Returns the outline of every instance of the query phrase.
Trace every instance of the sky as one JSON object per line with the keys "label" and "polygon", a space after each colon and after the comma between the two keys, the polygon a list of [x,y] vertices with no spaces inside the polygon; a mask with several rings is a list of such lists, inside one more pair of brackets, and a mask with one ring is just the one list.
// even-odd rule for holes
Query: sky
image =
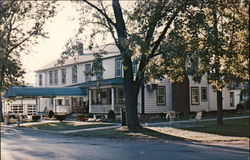
{"label": "sky", "polygon": [[[71,5],[71,2],[64,1],[60,3],[59,10],[56,16],[52,18],[49,22],[46,22],[45,27],[45,31],[49,32],[48,33],[49,38],[44,38],[46,39],[39,40],[39,43],[31,48],[31,53],[27,54],[23,54],[21,55],[21,59],[23,64],[23,68],[26,70],[26,74],[24,75],[24,79],[26,83],[35,83],[35,71],[37,70],[48,63],[60,57],[61,54],[67,41],[76,33],[79,27],[77,16],[78,15],[76,10],[74,6]],[[77,18],[73,21],[72,18]]]}
{"label": "sky", "polygon": [[[21,60],[23,64],[23,68],[25,69],[26,73],[24,76],[25,83],[29,83],[34,84],[36,79],[34,70],[35,71],[39,69],[50,62],[60,58],[61,54],[65,49],[64,47],[69,39],[73,37],[78,32],[79,28],[79,18],[81,14],[76,8],[76,5],[80,5],[69,1],[58,1],[59,6],[58,7],[58,12],[55,17],[53,17],[50,21],[46,22],[45,26],[45,30],[48,34],[49,38],[39,40],[37,45],[31,47],[31,53],[27,54],[21,54]],[[97,45],[101,45],[104,43],[112,43],[113,41],[110,35],[107,35],[105,40],[100,40],[103,38],[99,37],[95,38],[94,40]],[[132,2],[130,1],[121,1],[120,3],[122,8],[128,9]],[[94,26],[90,27],[84,27],[84,31],[83,37],[90,33],[90,29],[91,30],[99,26]],[[109,3],[112,1],[107,1],[106,6]],[[84,16],[85,19],[90,16]],[[88,44],[87,42],[83,42],[83,44]]]}

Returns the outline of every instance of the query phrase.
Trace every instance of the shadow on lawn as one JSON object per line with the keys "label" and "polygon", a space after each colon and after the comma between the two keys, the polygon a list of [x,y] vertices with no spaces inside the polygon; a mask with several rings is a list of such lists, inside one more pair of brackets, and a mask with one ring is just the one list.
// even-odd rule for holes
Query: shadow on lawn
{"label": "shadow on lawn", "polygon": [[139,128],[132,131],[128,131],[128,130],[121,127],[122,128],[119,128],[114,131],[119,132],[126,134],[129,138],[151,138],[163,140],[182,140],[189,141],[189,140],[184,138],[171,135],[170,135],[163,133],[147,128]]}

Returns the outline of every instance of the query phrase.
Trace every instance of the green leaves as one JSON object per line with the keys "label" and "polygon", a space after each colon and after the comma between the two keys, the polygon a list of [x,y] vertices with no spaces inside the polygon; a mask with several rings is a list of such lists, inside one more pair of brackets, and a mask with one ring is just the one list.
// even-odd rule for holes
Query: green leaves
{"label": "green leaves", "polygon": [[37,37],[43,37],[47,34],[43,30],[43,26],[48,18],[52,17],[55,13],[55,8],[53,3],[45,1],[23,1],[13,0],[11,1],[1,1],[0,4],[0,59],[0,90],[2,91],[12,85],[23,85],[24,83],[22,80],[24,72],[22,68],[22,64],[20,60],[20,54],[29,53],[29,46],[37,43]]}

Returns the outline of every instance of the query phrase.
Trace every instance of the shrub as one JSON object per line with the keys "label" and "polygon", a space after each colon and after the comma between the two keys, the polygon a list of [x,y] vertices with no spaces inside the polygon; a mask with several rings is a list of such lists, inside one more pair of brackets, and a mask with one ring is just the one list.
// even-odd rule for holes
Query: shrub
{"label": "shrub", "polygon": [[41,116],[37,115],[33,115],[32,117],[32,121],[37,121],[41,119]]}
{"label": "shrub", "polygon": [[237,104],[236,109],[239,113],[240,110],[240,112],[244,111],[244,105],[242,103],[238,103],[240,104]]}
{"label": "shrub", "polygon": [[108,113],[108,119],[114,121],[115,119],[115,114],[113,110],[110,110]]}
{"label": "shrub", "polygon": [[57,114],[59,115],[54,115],[55,119],[60,121],[61,122],[66,119],[66,115],[61,115]]}
{"label": "shrub", "polygon": [[14,115],[9,115],[9,119],[16,119],[16,116]]}
{"label": "shrub", "polygon": [[54,116],[54,112],[51,110],[50,109],[48,116],[50,118],[52,118]]}
{"label": "shrub", "polygon": [[86,121],[88,119],[87,116],[86,116],[83,114],[79,114],[78,116],[77,114],[76,120],[79,121]]}

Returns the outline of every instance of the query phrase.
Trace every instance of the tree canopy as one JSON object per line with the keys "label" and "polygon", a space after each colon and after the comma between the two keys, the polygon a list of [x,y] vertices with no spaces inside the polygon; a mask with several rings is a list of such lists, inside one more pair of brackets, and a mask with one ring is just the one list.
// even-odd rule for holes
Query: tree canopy
{"label": "tree canopy", "polygon": [[[137,115],[137,99],[140,87],[145,83],[153,79],[160,79],[167,78],[173,81],[180,81],[184,79],[185,75],[192,75],[195,81],[199,81],[205,73],[208,77],[208,81],[219,89],[223,88],[233,80],[239,80],[248,79],[247,70],[248,59],[249,59],[247,52],[248,48],[247,41],[248,37],[247,24],[248,26],[246,7],[247,3],[243,1],[207,1],[175,0],[171,1],[163,0],[140,0],[131,2],[126,8],[122,8],[123,2],[118,0],[111,0],[113,2],[80,0],[78,3],[86,4],[81,8],[82,13],[81,24],[79,31],[78,38],[85,30],[86,26],[92,23],[92,33],[89,33],[90,37],[89,42],[91,48],[96,41],[96,37],[99,33],[105,37],[108,34],[119,49],[121,54],[120,57],[123,65],[126,114],[128,120],[127,124],[129,128],[138,127],[139,123]],[[138,72],[134,78],[132,66],[133,61],[138,63]],[[197,67],[187,67],[187,62],[191,62],[191,65]]]}
{"label": "tree canopy", "polygon": [[[10,1],[0,1],[0,57],[0,92],[2,92],[9,87],[13,85],[25,85],[22,79],[25,72],[22,66],[20,59],[20,53],[29,53],[29,46],[37,43],[37,37],[46,37],[46,33],[42,30],[47,19],[55,15],[55,6],[51,2],[41,1],[31,1],[15,0]],[[2,103],[0,103],[1,106],[0,111],[1,112],[0,117],[2,121]],[[1,94],[0,99],[1,101]]]}

